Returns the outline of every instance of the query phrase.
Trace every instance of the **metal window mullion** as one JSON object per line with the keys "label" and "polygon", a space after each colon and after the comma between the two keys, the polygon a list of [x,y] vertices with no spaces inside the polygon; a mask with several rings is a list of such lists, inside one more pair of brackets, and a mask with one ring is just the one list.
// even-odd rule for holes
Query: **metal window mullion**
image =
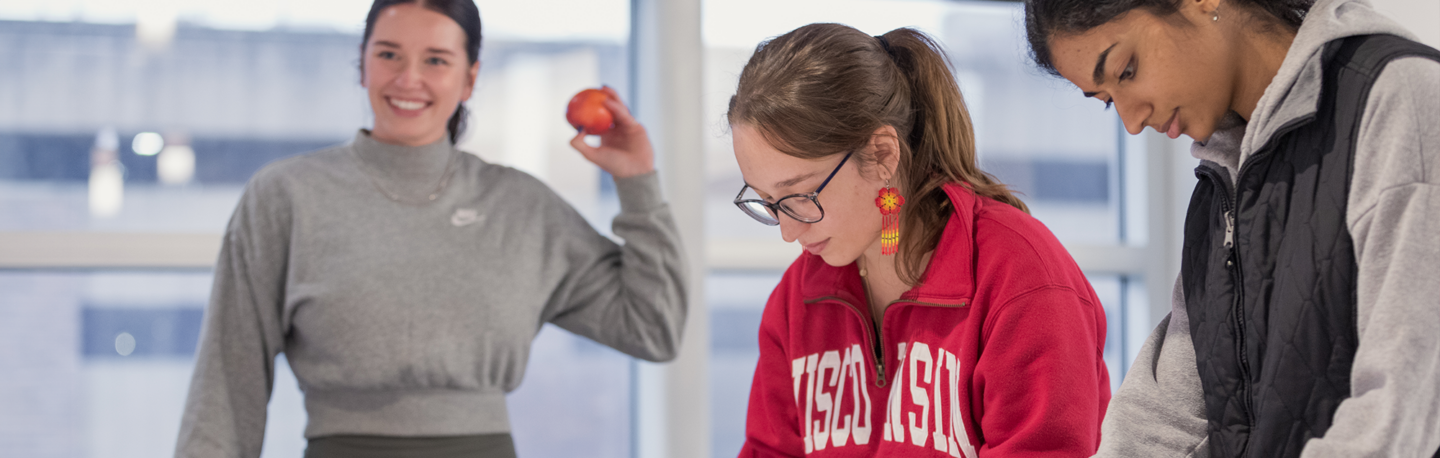
{"label": "metal window mullion", "polygon": [[96,232],[0,232],[0,269],[124,269],[133,268],[174,269],[208,269],[214,266],[223,236],[219,234],[114,233]]}

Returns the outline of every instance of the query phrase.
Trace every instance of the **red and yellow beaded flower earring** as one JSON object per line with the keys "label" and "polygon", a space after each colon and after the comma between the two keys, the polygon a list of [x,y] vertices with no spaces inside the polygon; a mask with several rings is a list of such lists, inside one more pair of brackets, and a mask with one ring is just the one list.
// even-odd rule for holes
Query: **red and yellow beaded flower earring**
{"label": "red and yellow beaded flower earring", "polygon": [[889,186],[888,179],[885,187],[881,188],[875,202],[882,215],[882,222],[881,243],[882,255],[890,255],[898,252],[899,230],[899,215],[900,209],[904,204],[904,197],[900,195],[898,189]]}

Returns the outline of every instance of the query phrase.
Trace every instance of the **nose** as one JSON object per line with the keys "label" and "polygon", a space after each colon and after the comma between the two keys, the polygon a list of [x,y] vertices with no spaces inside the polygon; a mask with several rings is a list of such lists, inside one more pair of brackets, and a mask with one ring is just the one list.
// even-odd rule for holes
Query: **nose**
{"label": "nose", "polygon": [[1150,104],[1142,102],[1133,102],[1128,99],[1123,99],[1116,97],[1113,102],[1117,113],[1120,117],[1128,133],[1132,135],[1137,135],[1141,133],[1146,125],[1146,121],[1154,110]]}
{"label": "nose", "polygon": [[808,223],[803,223],[791,218],[787,215],[781,214],[779,217],[782,239],[788,243],[792,243],[796,241],[800,235],[807,231],[810,226]]}
{"label": "nose", "polygon": [[417,87],[421,81],[422,83],[420,62],[411,60],[405,63],[394,81],[394,85],[403,88]]}

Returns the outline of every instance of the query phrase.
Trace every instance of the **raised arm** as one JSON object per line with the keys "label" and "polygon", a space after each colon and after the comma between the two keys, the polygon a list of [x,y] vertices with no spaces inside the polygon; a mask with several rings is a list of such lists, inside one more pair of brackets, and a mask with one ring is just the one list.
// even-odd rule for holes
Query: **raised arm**
{"label": "raised arm", "polygon": [[615,180],[621,203],[621,212],[613,221],[613,232],[625,241],[619,246],[595,232],[574,210],[560,202],[554,226],[556,247],[546,256],[558,256],[557,261],[568,264],[568,271],[547,305],[547,319],[559,326],[636,357],[653,361],[672,360],[678,352],[687,313],[686,267],[678,232],[668,207],[662,200],[658,179],[653,173]]}

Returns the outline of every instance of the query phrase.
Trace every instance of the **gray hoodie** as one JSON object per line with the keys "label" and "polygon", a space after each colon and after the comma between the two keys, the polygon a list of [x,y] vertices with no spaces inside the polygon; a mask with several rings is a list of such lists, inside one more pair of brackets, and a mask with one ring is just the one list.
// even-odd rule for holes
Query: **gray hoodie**
{"label": "gray hoodie", "polygon": [[[1374,82],[1361,123],[1346,219],[1359,266],[1357,315],[1359,342],[1351,374],[1351,397],[1342,402],[1326,435],[1308,441],[1301,457],[1431,457],[1440,446],[1440,63],[1421,58],[1405,58],[1391,62]],[[1110,405],[1102,429],[1099,457],[1174,457],[1209,456],[1204,403],[1183,293],[1177,280],[1171,312],[1147,340]],[[1366,0],[1319,0],[1309,12],[1273,81],[1266,89],[1249,123],[1240,122],[1191,147],[1193,156],[1225,165],[1233,177],[1246,160],[1287,122],[1316,112],[1321,88],[1321,50],[1329,41],[1354,35],[1389,34],[1415,39],[1413,35],[1375,11]]]}

